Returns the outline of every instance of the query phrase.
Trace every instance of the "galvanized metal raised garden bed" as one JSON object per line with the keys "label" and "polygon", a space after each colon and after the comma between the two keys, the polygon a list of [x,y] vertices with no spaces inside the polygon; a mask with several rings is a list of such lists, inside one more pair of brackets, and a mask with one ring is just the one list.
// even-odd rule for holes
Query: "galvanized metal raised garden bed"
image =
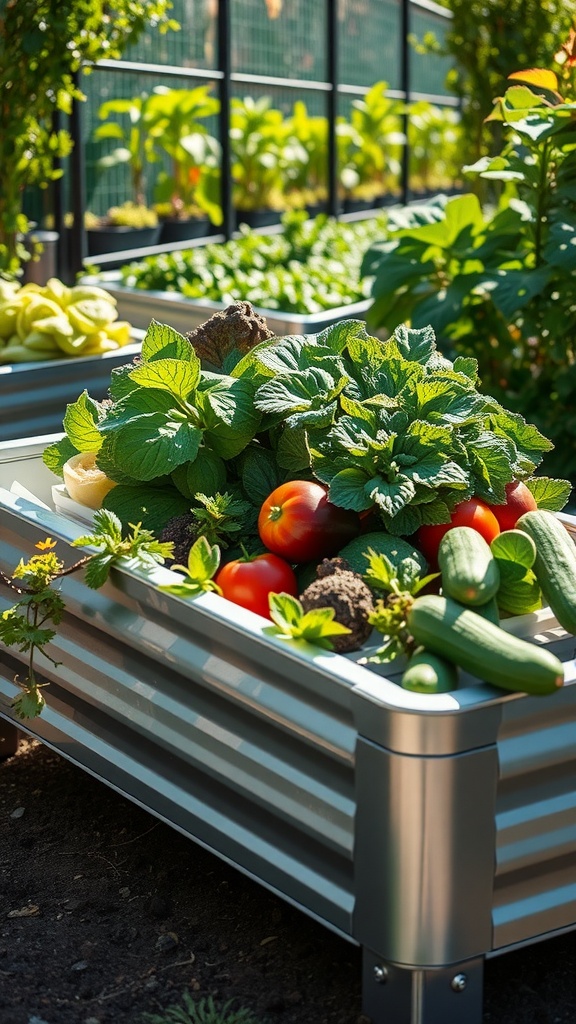
{"label": "galvanized metal raised garden bed", "polygon": [[[121,274],[116,271],[108,271],[96,276],[85,276],[84,282],[101,286],[115,298],[120,318],[127,320],[137,328],[147,329],[152,319],[169,325],[181,333],[185,333],[204,323],[213,313],[225,309],[229,303],[187,298],[176,292],[147,290],[126,287],[121,282]],[[255,307],[256,311],[265,319],[270,330],[277,336],[296,334],[316,333],[345,318],[364,319],[372,301],[368,300],[315,313],[303,315]]]}
{"label": "galvanized metal raised garden bed", "polygon": [[[575,642],[546,610],[508,622],[508,629],[550,646],[566,665],[566,685],[555,695],[542,698],[506,693],[469,679],[454,693],[429,696],[408,693],[389,679],[357,663],[360,658],[296,648],[263,632],[264,621],[210,593],[187,603],[155,588],[169,570],[160,569],[152,580],[127,569],[118,569],[103,590],[91,591],[74,574],[61,580],[67,611],[54,645],[58,672],[48,666],[48,705],[41,717],[27,724],[26,731],[364,949],[364,1009],[377,1024],[481,1024],[484,959],[576,927],[576,693]],[[6,574],[48,534],[58,539],[61,556],[78,557],[66,544],[86,528],[52,510],[52,477],[40,460],[47,438],[0,445],[0,567]],[[0,718],[11,723],[16,674],[25,658],[0,649]],[[13,603],[8,590],[0,588],[0,611]],[[45,505],[26,495],[29,488]]]}
{"label": "galvanized metal raised garden bed", "polygon": [[98,356],[77,357],[31,363],[4,364],[0,366],[0,442],[26,437],[33,437],[62,430],[62,422],[67,403],[73,403],[85,387],[94,399],[100,400],[107,396],[111,369],[127,363],[140,351],[143,334],[142,330],[133,330],[134,343],[117,350]]}

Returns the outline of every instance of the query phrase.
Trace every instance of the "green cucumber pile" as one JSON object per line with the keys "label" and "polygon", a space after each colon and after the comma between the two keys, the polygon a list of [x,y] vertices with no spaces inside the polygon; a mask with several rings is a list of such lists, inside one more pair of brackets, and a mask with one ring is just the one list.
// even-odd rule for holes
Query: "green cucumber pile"
{"label": "green cucumber pile", "polygon": [[[516,569],[518,606],[510,609],[510,614],[522,614],[529,606],[522,607],[523,581],[531,585],[530,573],[560,625],[570,633],[576,633],[576,548],[559,519],[551,512],[540,509],[524,513],[517,521],[515,528],[499,535],[490,544],[470,526],[455,526],[444,535],[437,552],[442,593],[417,596],[407,610],[406,623],[416,647],[400,683],[405,688],[420,693],[440,693],[455,689],[455,666],[504,690],[540,695],[554,694],[564,683],[563,663],[548,649],[511,635],[499,625],[500,591],[503,587],[503,609],[510,608],[510,594],[516,589],[508,583]],[[510,551],[517,551],[517,560],[510,566]]]}

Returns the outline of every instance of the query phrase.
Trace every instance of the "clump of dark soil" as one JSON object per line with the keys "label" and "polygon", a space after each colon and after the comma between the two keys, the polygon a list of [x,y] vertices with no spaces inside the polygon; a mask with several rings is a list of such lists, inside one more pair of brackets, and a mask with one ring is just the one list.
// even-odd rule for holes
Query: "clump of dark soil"
{"label": "clump of dark soil", "polygon": [[[360,951],[39,743],[26,739],[15,756],[0,763],[0,1024],[141,1024],[144,1013],[159,1013],[168,1005],[180,1002],[185,989],[200,999],[212,995],[218,1004],[233,999],[236,1007],[246,1006],[265,1024],[361,1024]],[[484,1024],[573,1024],[576,1020],[576,946],[574,932],[487,963]]]}

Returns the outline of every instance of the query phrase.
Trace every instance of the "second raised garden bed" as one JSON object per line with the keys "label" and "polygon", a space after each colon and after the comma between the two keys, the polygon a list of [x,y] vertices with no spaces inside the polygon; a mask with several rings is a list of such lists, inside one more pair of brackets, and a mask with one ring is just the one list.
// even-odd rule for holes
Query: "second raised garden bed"
{"label": "second raised garden bed", "polygon": [[[482,975],[485,959],[576,927],[576,676],[573,637],[560,628],[548,609],[507,621],[505,628],[553,650],[565,665],[565,686],[548,698],[509,694],[468,678],[450,694],[421,695],[402,690],[393,679],[358,665],[358,657],[293,648],[264,632],[265,621],[208,593],[190,603],[156,589],[172,573],[163,569],[145,577],[127,568],[114,570],[110,581],[96,593],[72,575],[61,580],[67,611],[53,646],[59,669],[48,668],[48,703],[41,717],[24,726],[28,732],[364,950],[364,1010],[378,1024],[475,1024],[482,1021]],[[53,510],[53,477],[41,462],[46,437],[0,445],[0,569],[8,575],[20,558],[28,559],[47,534],[57,539],[63,558],[77,557],[68,544],[86,528]],[[0,650],[0,713],[6,733],[16,723],[11,706],[26,656]],[[0,586],[0,612],[13,602],[8,589]],[[576,520],[562,516],[571,531]]]}

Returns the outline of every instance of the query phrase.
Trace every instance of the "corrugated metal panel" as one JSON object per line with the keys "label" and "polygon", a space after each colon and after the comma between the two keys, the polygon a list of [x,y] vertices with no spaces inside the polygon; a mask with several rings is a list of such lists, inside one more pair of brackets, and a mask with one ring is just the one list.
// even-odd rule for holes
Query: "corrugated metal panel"
{"label": "corrugated metal panel", "polygon": [[96,357],[80,357],[34,363],[5,365],[0,367],[0,442],[62,431],[62,423],[67,404],[75,401],[83,390],[87,389],[93,398],[100,400],[107,396],[112,368],[129,362],[140,350],[141,336],[137,342],[111,353]]}
{"label": "corrugated metal panel", "polygon": [[[565,688],[551,701],[542,702],[536,699],[510,703],[504,707],[498,745],[500,773],[496,802],[496,843],[493,923],[495,948],[511,945],[526,938],[572,924],[576,919],[576,710],[572,688]],[[574,639],[570,636],[565,657],[574,657]]]}
{"label": "corrugated metal panel", "polygon": [[[260,619],[238,608],[233,629],[205,600],[186,606],[140,582],[135,597],[112,585],[89,594],[79,578],[69,577],[61,581],[67,612],[51,650],[60,668],[47,667],[49,705],[41,718],[31,723],[31,731],[102,778],[345,934],[351,930],[354,799],[353,759],[355,738],[347,682],[332,681],[327,687],[305,658],[279,656],[278,643],[260,651]],[[8,574],[30,541],[28,525],[3,513],[0,567]],[[3,711],[17,692],[12,676],[23,667],[4,651],[0,658],[0,699]],[[0,611],[12,604],[7,588],[0,588]],[[182,605],[181,621],[170,614],[172,603]]]}
{"label": "corrugated metal panel", "polygon": [[[573,638],[560,629],[549,611],[509,622],[510,628],[551,646],[565,662],[567,686],[549,698],[505,693],[477,684],[435,697],[412,694],[348,659],[265,635],[262,620],[210,593],[188,603],[158,591],[167,569],[150,578],[120,569],[102,591],[88,591],[79,576],[62,579],[67,611],[53,649],[60,668],[47,667],[49,706],[30,730],[73,760],[333,928],[404,964],[474,955],[485,948],[486,955],[573,926],[576,921],[576,673]],[[7,490],[0,497],[0,567],[6,573],[48,533],[60,539],[63,556],[68,542],[85,528]],[[0,447],[0,485],[9,487],[14,476],[47,500],[50,483],[40,475],[42,439]],[[0,655],[0,713],[9,718],[15,678],[26,658],[11,651]],[[469,893],[481,875],[482,915]],[[12,604],[12,594],[0,587],[0,610]],[[452,874],[436,885],[435,865]]]}

